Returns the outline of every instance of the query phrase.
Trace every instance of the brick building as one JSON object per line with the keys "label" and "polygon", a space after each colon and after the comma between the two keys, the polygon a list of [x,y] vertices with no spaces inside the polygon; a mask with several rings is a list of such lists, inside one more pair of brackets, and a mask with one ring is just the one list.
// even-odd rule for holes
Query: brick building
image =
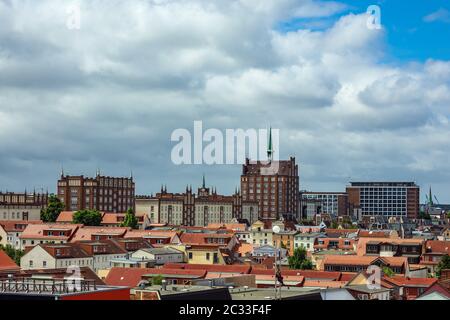
{"label": "brick building", "polygon": [[93,209],[101,211],[120,213],[126,212],[130,208],[134,210],[135,206],[134,198],[135,194],[135,184],[131,175],[129,178],[103,176],[98,172],[95,178],[80,176],[73,176],[65,175],[63,171],[57,185],[58,192],[58,196],[65,206],[65,210],[70,211],[75,211],[89,209]]}

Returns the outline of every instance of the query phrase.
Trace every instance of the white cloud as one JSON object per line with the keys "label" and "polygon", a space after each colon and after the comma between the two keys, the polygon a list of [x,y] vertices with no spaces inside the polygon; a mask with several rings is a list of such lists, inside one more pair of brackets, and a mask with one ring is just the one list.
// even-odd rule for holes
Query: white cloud
{"label": "white cloud", "polygon": [[[155,1],[134,0],[130,1],[81,1],[81,30],[65,29],[66,7],[56,0],[0,0],[0,164],[3,169],[0,178],[7,186],[21,190],[24,183],[31,185],[48,184],[52,190],[61,162],[70,171],[92,173],[100,165],[111,174],[127,174],[132,166],[138,179],[138,192],[151,193],[163,183],[178,189],[198,176],[199,168],[175,167],[170,164],[170,132],[177,128],[191,128],[193,120],[203,120],[205,127],[232,128],[265,128],[269,123],[281,129],[281,152],[282,156],[295,155],[300,162],[302,187],[344,186],[349,177],[365,179],[416,179],[423,184],[438,183],[449,178],[450,140],[449,114],[450,90],[450,62],[430,60],[423,64],[405,65],[389,65],[381,63],[384,52],[385,30],[368,30],[365,14],[348,14],[337,20],[331,27],[318,31],[304,29],[283,34],[276,30],[276,23],[298,17],[328,17],[344,10],[345,6],[338,3],[307,0],[260,1],[248,0],[189,1],[185,0]],[[206,169],[214,173],[210,182],[223,186],[222,192],[230,192],[239,181],[239,167]]]}
{"label": "white cloud", "polygon": [[436,11],[432,13],[431,13],[423,18],[424,21],[429,23],[439,21],[439,22],[450,23],[450,11],[444,8],[441,8]]}

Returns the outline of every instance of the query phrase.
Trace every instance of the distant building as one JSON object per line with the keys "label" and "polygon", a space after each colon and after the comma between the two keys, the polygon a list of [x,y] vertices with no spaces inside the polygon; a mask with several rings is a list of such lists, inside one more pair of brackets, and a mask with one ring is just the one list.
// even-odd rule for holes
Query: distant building
{"label": "distant building", "polygon": [[48,202],[48,193],[44,194],[40,194],[35,192],[31,193],[27,193],[26,190],[24,193],[0,192],[0,220],[40,220],[40,214],[41,210],[47,206]]}
{"label": "distant building", "polygon": [[343,192],[314,192],[304,191],[300,193],[301,201],[307,203],[307,200],[317,200],[320,204],[322,214],[323,213],[329,214],[333,216],[341,216],[348,215],[348,195]]}
{"label": "distant building", "polygon": [[350,213],[358,212],[359,218],[374,216],[399,217],[417,218],[419,211],[420,188],[413,182],[351,182],[347,189]]}
{"label": "distant building", "polygon": [[194,194],[191,187],[186,187],[185,193],[173,193],[167,192],[167,187],[162,187],[160,192],[153,196],[148,197],[138,196],[137,201],[139,210],[148,214],[152,223],[161,223],[171,225],[176,225],[206,227],[210,224],[224,224],[229,223],[237,219],[243,219],[251,223],[257,220],[259,213],[257,201],[245,201],[237,189],[234,194],[230,196],[217,194],[217,190],[206,187],[205,180],[203,177],[203,184],[198,190],[197,194]]}
{"label": "distant building", "polygon": [[129,209],[135,209],[135,204],[134,200],[135,194],[135,184],[132,175],[128,178],[101,176],[98,171],[96,177],[92,178],[82,176],[74,176],[64,175],[63,171],[57,185],[58,192],[58,196],[65,206],[65,210],[70,211],[76,211],[88,209],[93,209],[101,211],[120,213],[126,212]]}

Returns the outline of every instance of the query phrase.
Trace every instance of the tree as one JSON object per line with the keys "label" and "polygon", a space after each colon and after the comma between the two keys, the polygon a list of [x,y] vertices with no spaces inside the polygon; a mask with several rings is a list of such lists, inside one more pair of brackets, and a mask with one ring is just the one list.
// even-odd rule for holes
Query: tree
{"label": "tree", "polygon": [[301,247],[294,250],[294,254],[292,256],[288,257],[288,261],[290,269],[295,269],[308,270],[313,269],[313,267],[312,262],[308,259],[307,258],[307,254],[306,250],[302,247]]}
{"label": "tree", "polygon": [[99,211],[95,210],[80,210],[82,211],[78,211],[73,214],[73,223],[82,224],[88,226],[100,226],[101,224],[102,219],[102,215]]}
{"label": "tree", "polygon": [[12,246],[9,244],[5,245],[7,246],[1,245],[0,244],[0,249],[4,251],[17,265],[20,265],[20,261],[22,256],[24,255],[24,251],[22,250],[16,249]]}
{"label": "tree", "polygon": [[421,219],[430,220],[431,218],[430,214],[424,211],[420,211],[418,216],[420,220]]}
{"label": "tree", "polygon": [[64,209],[64,205],[57,196],[53,195],[50,195],[49,198],[47,207],[41,210],[41,220],[45,222],[55,222],[57,219],[59,215]]}
{"label": "tree", "polygon": [[443,256],[437,267],[436,272],[436,274],[439,278],[442,270],[450,269],[450,257],[447,253],[447,255]]}
{"label": "tree", "polygon": [[130,208],[129,210],[128,208],[126,215],[124,219],[124,222],[120,225],[123,227],[130,227],[133,229],[137,229],[138,227],[138,221],[135,215],[133,210]]}
{"label": "tree", "polygon": [[152,282],[151,280],[152,285],[162,285],[162,280],[163,282],[164,278],[162,275],[154,275],[156,276],[152,277]]}
{"label": "tree", "polygon": [[382,268],[383,274],[384,274],[389,277],[391,277],[395,275],[395,273],[392,269],[387,266],[385,266]]}

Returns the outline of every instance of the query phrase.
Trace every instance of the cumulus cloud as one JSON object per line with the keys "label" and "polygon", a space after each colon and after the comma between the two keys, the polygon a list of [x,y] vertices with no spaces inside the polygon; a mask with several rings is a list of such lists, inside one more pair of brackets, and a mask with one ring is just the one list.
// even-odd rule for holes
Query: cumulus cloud
{"label": "cumulus cloud", "polygon": [[392,180],[416,180],[425,187],[431,184],[439,185],[444,198],[448,191],[442,182],[449,178],[450,143],[449,106],[450,100],[450,62],[430,60],[422,64],[389,65],[383,63],[385,30],[371,30],[366,27],[367,17],[364,13],[344,14],[328,27],[321,30],[301,29],[288,32],[277,30],[278,23],[298,18],[328,18],[347,9],[340,2],[304,0],[261,1],[251,0],[184,0],[80,1],[81,30],[70,30],[66,27],[68,3],[54,0],[0,0],[0,168],[0,188],[21,189],[44,185],[54,190],[61,164],[71,174],[93,174],[98,166],[110,175],[128,175],[133,168],[139,194],[156,192],[162,182],[175,190],[182,190],[185,184],[199,184],[202,171],[207,173],[208,183],[217,185],[220,192],[231,192],[239,182],[240,166],[175,166],[170,161],[170,133],[179,127],[192,130],[193,120],[203,120],[204,128],[266,128],[269,124],[281,129],[281,156],[295,155],[300,164],[301,188],[342,190],[349,179]]}

